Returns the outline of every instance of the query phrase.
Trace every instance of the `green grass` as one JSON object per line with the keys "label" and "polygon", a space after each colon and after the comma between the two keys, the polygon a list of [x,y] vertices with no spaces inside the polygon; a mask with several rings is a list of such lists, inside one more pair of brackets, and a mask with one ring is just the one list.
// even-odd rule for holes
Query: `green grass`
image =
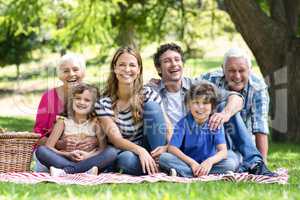
{"label": "green grass", "polygon": [[[300,194],[298,191],[300,188],[300,145],[281,143],[271,143],[268,164],[272,170],[282,167],[287,168],[290,176],[288,185],[269,184],[243,183],[217,182],[203,182],[190,184],[168,183],[160,183],[124,184],[111,184],[91,186],[84,186],[72,185],[64,186],[51,183],[43,183],[32,185],[9,183],[0,183],[0,200],[41,199],[98,199],[123,199],[127,200],[142,199],[163,199],[167,200],[176,199],[217,199],[221,200],[244,199],[262,199],[266,200],[285,199],[300,199]],[[29,118],[13,117],[0,117],[0,126],[12,130],[31,130],[33,125],[33,120]]]}
{"label": "green grass", "polygon": [[12,131],[32,131],[34,123],[33,119],[28,117],[6,117],[0,116],[0,127]]}

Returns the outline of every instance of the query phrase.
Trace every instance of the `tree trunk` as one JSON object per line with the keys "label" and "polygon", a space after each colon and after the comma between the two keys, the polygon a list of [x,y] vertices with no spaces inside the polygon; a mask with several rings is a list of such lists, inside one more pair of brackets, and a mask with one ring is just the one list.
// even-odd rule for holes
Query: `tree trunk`
{"label": "tree trunk", "polygon": [[130,46],[136,48],[137,46],[134,39],[135,37],[135,29],[134,24],[136,24],[132,21],[129,20],[131,20],[128,16],[128,8],[129,6],[130,8],[131,4],[128,5],[128,7],[123,4],[119,4],[121,12],[120,15],[120,22],[119,33],[117,37],[117,42],[119,46]]}
{"label": "tree trunk", "polygon": [[278,1],[268,0],[271,4],[271,17],[267,16],[259,7],[255,0],[224,0],[225,5],[228,12],[237,29],[241,34],[252,51],[263,74],[270,86],[271,112],[271,124],[272,138],[275,140],[288,140],[296,142],[300,142],[300,109],[298,105],[300,101],[300,41],[296,36],[296,30],[294,26],[298,26],[296,18],[299,14],[299,0],[291,1]]}
{"label": "tree trunk", "polygon": [[16,79],[19,80],[20,76],[20,64],[17,63],[16,66]]}

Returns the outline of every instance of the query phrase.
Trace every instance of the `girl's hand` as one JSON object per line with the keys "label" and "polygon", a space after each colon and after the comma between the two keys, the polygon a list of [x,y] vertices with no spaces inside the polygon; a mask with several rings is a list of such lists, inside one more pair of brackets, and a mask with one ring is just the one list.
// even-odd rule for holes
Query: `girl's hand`
{"label": "girl's hand", "polygon": [[67,157],[73,161],[78,162],[82,160],[83,160],[82,152],[79,150],[74,150],[76,151],[69,152],[67,156]]}
{"label": "girl's hand", "polygon": [[138,153],[142,168],[144,174],[145,173],[147,172],[150,176],[151,175],[158,172],[158,169],[155,162],[151,156],[147,151],[147,150],[141,147],[138,151]]}
{"label": "girl's hand", "polygon": [[196,174],[198,177],[204,175],[208,175],[208,174],[210,171],[213,165],[212,161],[209,158],[207,159],[201,163],[199,168],[197,169]]}

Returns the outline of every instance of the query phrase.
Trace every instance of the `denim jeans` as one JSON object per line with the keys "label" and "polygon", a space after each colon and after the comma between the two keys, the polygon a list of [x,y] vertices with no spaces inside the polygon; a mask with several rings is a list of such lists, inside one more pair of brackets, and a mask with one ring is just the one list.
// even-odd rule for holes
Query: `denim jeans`
{"label": "denim jeans", "polygon": [[36,155],[36,151],[34,151],[33,156],[33,161],[35,162],[34,169],[35,172],[44,172],[49,173],[49,169],[45,166],[42,164],[41,163],[37,158]]}
{"label": "denim jeans", "polygon": [[[252,139],[252,133],[249,133],[249,132],[245,124],[240,115],[240,113],[238,113],[233,116],[232,116],[228,122],[224,124],[226,142],[227,144],[227,148],[233,151],[235,151],[239,152],[242,156],[243,160],[241,166],[249,166],[254,164],[254,163],[263,161],[263,157],[262,156],[256,147]],[[222,103],[218,105],[218,111],[221,111],[225,107],[225,103]]]}
{"label": "denim jeans", "polygon": [[[194,177],[192,169],[189,165],[180,159],[176,156],[170,153],[162,153],[160,157],[159,162],[160,168],[164,171],[168,173],[169,173],[170,169],[174,168],[179,176],[186,177],[190,177],[188,178]],[[227,158],[222,160],[214,165],[213,166],[210,171],[209,174],[223,174],[227,172],[228,171],[233,171],[233,172],[238,168],[239,164],[239,159],[237,155],[232,151],[228,150]]]}
{"label": "denim jeans", "polygon": [[41,163],[47,167],[53,166],[57,168],[63,169],[65,172],[69,174],[80,173],[84,172],[88,170],[94,166],[98,167],[100,171],[103,171],[114,162],[117,156],[117,150],[114,148],[109,146],[100,153],[93,156],[85,160],[78,162],[74,162],[63,156],[55,152],[49,148],[45,146],[39,146],[36,151],[36,156]]}
{"label": "denim jeans", "polygon": [[[153,150],[157,147],[162,146],[166,144],[166,124],[164,116],[161,108],[159,104],[155,102],[148,102],[144,104],[144,112],[143,117],[144,125],[143,123],[144,133],[144,138],[140,145],[146,148],[149,152]],[[115,168],[123,173],[134,175],[143,175],[142,169],[138,155],[130,151],[121,151],[117,157]]]}

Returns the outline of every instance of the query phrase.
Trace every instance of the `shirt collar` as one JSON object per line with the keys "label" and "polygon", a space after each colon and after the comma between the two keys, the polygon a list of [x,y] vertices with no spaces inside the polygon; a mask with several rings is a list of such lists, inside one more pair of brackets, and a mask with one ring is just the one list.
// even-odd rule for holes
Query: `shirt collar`
{"label": "shirt collar", "polygon": [[191,113],[192,112],[188,112],[187,117],[187,122],[190,128],[200,127],[202,128],[209,129],[208,124],[208,120],[205,121],[204,124],[199,125],[195,120]]}
{"label": "shirt collar", "polygon": [[[189,88],[189,84],[187,78],[183,77],[182,78],[181,80],[182,82],[181,88],[185,90],[189,90],[190,86]],[[160,92],[161,91],[162,91],[166,89],[165,84],[162,78],[161,80],[158,88]]]}

